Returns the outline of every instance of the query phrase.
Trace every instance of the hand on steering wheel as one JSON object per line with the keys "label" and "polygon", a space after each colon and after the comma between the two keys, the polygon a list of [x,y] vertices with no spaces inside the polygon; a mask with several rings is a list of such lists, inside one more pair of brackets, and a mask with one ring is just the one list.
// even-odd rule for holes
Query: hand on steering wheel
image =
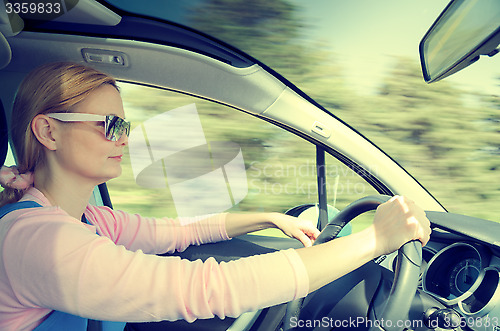
{"label": "hand on steering wheel", "polygon": [[[393,321],[404,320],[408,314],[412,299],[416,293],[422,256],[422,245],[427,242],[429,233],[414,233],[412,237],[408,239],[417,238],[421,239],[422,243],[418,241],[410,241],[400,247],[398,253],[398,261],[390,294],[386,300],[387,304],[383,307],[382,311],[374,311],[376,320],[389,320]],[[360,214],[375,209],[391,199],[401,199],[405,200],[404,207],[406,202],[405,198],[380,195],[366,197],[355,201],[335,216],[322,231],[313,244],[316,245],[329,241],[335,238],[345,225]],[[378,236],[385,239],[380,241],[384,246],[377,249],[382,253],[388,253],[399,247],[397,243],[407,239],[403,237],[397,241],[387,240],[394,232],[398,232],[398,223],[391,224],[391,216],[386,220],[379,220],[376,215],[374,222],[377,226]],[[288,304],[285,316],[284,330],[290,330],[291,326],[289,322],[294,317],[298,319],[302,305],[302,299],[292,301]],[[386,216],[395,211],[391,210],[393,204],[387,204],[382,207],[386,209],[381,214]],[[415,231],[419,231],[419,227],[415,225]]]}

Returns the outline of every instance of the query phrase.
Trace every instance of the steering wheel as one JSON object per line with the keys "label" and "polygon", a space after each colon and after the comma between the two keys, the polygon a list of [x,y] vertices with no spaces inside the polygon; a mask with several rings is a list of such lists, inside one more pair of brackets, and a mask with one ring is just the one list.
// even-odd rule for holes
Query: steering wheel
{"label": "steering wheel", "polygon": [[[420,268],[422,261],[422,247],[419,241],[410,241],[399,248],[397,262],[392,286],[388,298],[385,299],[386,303],[379,312],[374,310],[375,319],[379,322],[382,321],[391,321],[394,323],[373,323],[374,326],[384,326],[384,330],[397,330],[396,321],[404,321],[408,314],[412,300],[417,290]],[[346,224],[359,215],[368,211],[376,209],[379,205],[389,200],[392,197],[384,195],[375,195],[362,198],[352,203],[336,215],[326,226],[315,241],[314,245],[324,243],[334,239]],[[284,330],[292,330],[291,323],[293,316],[298,320],[302,306],[303,299],[298,299],[288,303],[285,315],[284,326]],[[379,291],[373,300],[375,300],[380,293]],[[372,328],[380,331],[380,328]]]}

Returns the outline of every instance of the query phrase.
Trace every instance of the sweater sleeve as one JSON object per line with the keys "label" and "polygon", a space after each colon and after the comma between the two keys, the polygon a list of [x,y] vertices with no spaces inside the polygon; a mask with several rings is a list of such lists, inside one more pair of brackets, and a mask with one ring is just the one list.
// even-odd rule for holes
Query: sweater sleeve
{"label": "sweater sleeve", "polygon": [[116,211],[106,207],[88,206],[86,216],[91,223],[97,227],[97,232],[101,235],[108,237],[116,244],[124,245],[128,249],[134,251],[140,249],[146,253],[152,254],[171,253],[175,251],[182,251],[191,245],[198,245],[211,242],[215,242],[229,239],[225,227],[225,213],[189,218],[153,218],[143,217],[137,214],[131,214],[121,211]]}
{"label": "sweater sleeve", "polygon": [[36,308],[43,307],[101,320],[122,321],[150,321],[183,319],[190,321],[199,318],[237,316],[244,312],[289,301],[306,295],[308,291],[308,277],[304,266],[295,250],[280,251],[219,264],[212,257],[204,262],[200,260],[192,262],[175,257],[162,257],[144,254],[141,250],[131,251],[120,245],[114,244],[109,238],[91,233],[82,223],[69,221],[66,215],[38,212],[25,215],[12,226],[4,242],[3,252],[5,267],[16,297],[23,306]]}

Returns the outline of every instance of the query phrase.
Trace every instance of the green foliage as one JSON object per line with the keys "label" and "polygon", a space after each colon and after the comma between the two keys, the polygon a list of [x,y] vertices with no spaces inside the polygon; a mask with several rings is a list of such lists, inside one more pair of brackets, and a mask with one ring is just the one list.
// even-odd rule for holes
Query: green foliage
{"label": "green foliage", "polygon": [[357,106],[350,107],[349,112],[338,111],[339,116],[352,124],[386,151],[421,182],[449,211],[467,214],[498,221],[496,202],[500,197],[498,144],[499,142],[498,131],[500,127],[492,114],[493,106],[491,99],[482,97],[482,102],[466,102],[474,96],[445,81],[428,86],[421,80],[418,65],[406,59],[398,59],[393,69],[380,87],[377,95],[357,99]]}

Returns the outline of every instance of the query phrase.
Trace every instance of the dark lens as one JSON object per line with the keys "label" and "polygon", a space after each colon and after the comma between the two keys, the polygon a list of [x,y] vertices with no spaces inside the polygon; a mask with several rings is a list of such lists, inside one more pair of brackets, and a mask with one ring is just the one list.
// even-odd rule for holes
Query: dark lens
{"label": "dark lens", "polygon": [[111,141],[116,141],[120,139],[124,132],[128,137],[130,128],[130,123],[125,121],[125,120],[117,116],[107,116],[107,119],[106,138]]}

